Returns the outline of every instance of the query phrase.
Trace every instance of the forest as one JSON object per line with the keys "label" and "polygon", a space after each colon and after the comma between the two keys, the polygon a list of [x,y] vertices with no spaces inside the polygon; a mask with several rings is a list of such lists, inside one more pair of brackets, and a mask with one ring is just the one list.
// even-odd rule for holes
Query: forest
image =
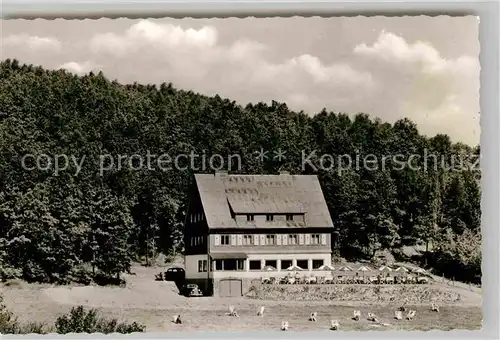
{"label": "forest", "polygon": [[[425,250],[425,262],[434,272],[469,282],[480,282],[481,262],[479,147],[451,141],[448,135],[424,136],[411,120],[405,118],[390,124],[365,113],[330,112],[325,109],[316,113],[294,112],[284,103],[251,103],[243,105],[217,95],[210,97],[177,88],[167,82],[160,85],[124,84],[108,79],[102,72],[78,76],[63,70],[52,70],[7,59],[0,63],[0,280],[19,278],[29,282],[70,283],[106,282],[128,272],[135,261],[148,262],[158,254],[183,254],[182,228],[188,199],[188,188],[196,171],[185,169],[112,168],[100,173],[97,166],[101,155],[196,154],[241,155],[241,169],[230,171],[246,174],[276,174],[282,169],[294,174],[318,174],[335,227],[333,250],[335,255],[352,260],[372,258],[377,250],[388,249],[395,254],[404,246],[421,245]],[[303,150],[321,155],[360,157],[374,154],[379,160],[388,155],[399,155],[404,158],[429,153],[437,156],[429,161],[421,157],[413,158],[411,167],[386,166],[377,168],[347,167],[341,171],[302,165]],[[76,159],[86,158],[86,164],[80,168],[70,161],[67,169],[58,173],[42,168],[23,169],[22,163],[26,155],[70,155]],[[286,159],[257,159],[254,152],[261,149],[286,151]]]}

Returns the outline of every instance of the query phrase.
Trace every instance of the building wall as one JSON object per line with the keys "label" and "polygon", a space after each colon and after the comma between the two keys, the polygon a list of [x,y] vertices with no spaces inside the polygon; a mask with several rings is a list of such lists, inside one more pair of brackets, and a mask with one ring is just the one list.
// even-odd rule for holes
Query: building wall
{"label": "building wall", "polygon": [[[208,259],[208,255],[189,255],[185,257],[186,283],[196,283],[204,292],[204,294],[218,296],[219,292],[219,280],[228,278],[239,279],[242,281],[242,294],[245,295],[253,283],[260,282],[260,278],[271,277],[283,277],[291,273],[280,266],[282,260],[292,260],[292,264],[296,265],[298,260],[308,260],[309,264],[309,268],[312,268],[312,260],[323,260],[325,265],[331,265],[331,254],[327,252],[321,253],[291,254],[248,254],[248,258],[244,262],[244,271],[226,271],[198,272],[198,261]],[[249,270],[249,263],[253,260],[260,260],[263,268],[266,260],[277,260],[277,271]],[[302,276],[326,276],[332,273],[328,271],[310,269],[298,272]]]}
{"label": "building wall", "polygon": [[[209,269],[210,263],[208,254],[201,255],[185,255],[184,258],[185,271],[186,279],[205,279],[209,278]],[[203,260],[207,261],[207,272],[198,272],[199,261],[203,261]]]}
{"label": "building wall", "polygon": [[207,254],[209,245],[207,234],[208,236],[208,226],[198,190],[195,185],[190,188],[190,200],[184,226],[184,237],[185,255]]}
{"label": "building wall", "polygon": [[[327,233],[287,233],[279,234],[273,233],[266,234],[264,233],[260,234],[250,233],[248,234],[213,234],[209,235],[210,252],[232,252],[255,253],[279,253],[286,252],[290,253],[299,252],[331,252],[331,234]],[[275,235],[275,245],[266,245],[266,239],[267,235]],[[244,235],[252,236],[252,245],[244,245]],[[287,235],[297,235],[297,244],[291,244]],[[319,235],[319,244],[312,244],[312,235]],[[222,237],[229,236],[229,244],[223,244]]]}
{"label": "building wall", "polygon": [[[284,268],[280,268],[281,260],[292,260],[292,265],[297,265],[297,260],[308,260],[309,264],[309,268],[312,268],[312,260],[323,260],[325,265],[331,265],[331,253],[308,253],[299,255],[295,254],[248,254],[248,258],[245,260],[244,268],[246,269],[242,271],[215,271],[210,275],[215,279],[234,277],[237,278],[250,278],[248,279],[266,277],[279,277],[286,276],[289,272]],[[263,268],[265,260],[277,260],[277,271],[249,270],[249,263],[253,260],[260,260]],[[324,276],[328,273],[325,271],[314,270],[310,269],[299,272],[302,274],[312,274],[316,276]]]}

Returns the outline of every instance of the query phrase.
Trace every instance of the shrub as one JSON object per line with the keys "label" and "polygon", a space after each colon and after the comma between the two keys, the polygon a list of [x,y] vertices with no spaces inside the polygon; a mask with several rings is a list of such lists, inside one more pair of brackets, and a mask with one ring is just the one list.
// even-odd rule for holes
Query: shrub
{"label": "shrub", "polygon": [[91,269],[87,268],[83,265],[80,265],[75,267],[70,270],[69,279],[70,281],[86,285],[89,285],[92,281],[92,273]]}
{"label": "shrub", "polygon": [[16,316],[10,311],[6,307],[3,303],[3,296],[0,295],[0,334],[29,334],[33,333],[40,334],[47,334],[52,330],[45,323],[31,322],[25,324],[21,324]]}
{"label": "shrub", "polygon": [[124,279],[111,276],[101,272],[99,272],[94,276],[93,281],[98,285],[103,286],[107,286],[111,285],[123,287],[126,286],[126,282]]}
{"label": "shrub", "polygon": [[84,310],[83,306],[79,306],[72,309],[69,313],[59,317],[56,321],[55,325],[57,333],[61,334],[74,333],[102,333],[106,334],[113,333],[120,333],[124,334],[138,332],[145,332],[145,326],[134,322],[132,324],[118,323],[116,319],[107,319],[99,317],[96,310],[92,309],[87,312]]}
{"label": "shrub", "polygon": [[14,334],[18,333],[20,326],[16,316],[6,308],[6,307],[3,303],[3,296],[0,295],[0,334]]}
{"label": "shrub", "polygon": [[22,274],[21,270],[6,265],[2,263],[0,263],[0,282],[7,282],[10,280],[19,279],[22,275]]}
{"label": "shrub", "polygon": [[30,322],[22,326],[21,324],[21,326],[19,330],[19,334],[44,334],[51,333],[53,329],[48,327],[45,323],[41,322]]}

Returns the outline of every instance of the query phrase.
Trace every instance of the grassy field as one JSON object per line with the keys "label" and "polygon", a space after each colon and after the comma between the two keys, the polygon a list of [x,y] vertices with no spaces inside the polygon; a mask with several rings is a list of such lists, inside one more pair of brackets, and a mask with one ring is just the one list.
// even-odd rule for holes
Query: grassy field
{"label": "grassy field", "polygon": [[[127,276],[127,288],[88,286],[56,286],[19,283],[18,285],[0,286],[0,293],[4,295],[6,305],[24,321],[40,321],[52,324],[57,317],[78,305],[96,308],[105,316],[117,318],[121,320],[134,321],[144,324],[149,332],[206,331],[279,331],[283,320],[289,321],[291,331],[328,330],[331,318],[338,320],[342,331],[355,330],[425,330],[480,329],[482,320],[481,295],[477,292],[463,288],[436,284],[441,289],[460,293],[462,297],[460,302],[446,305],[442,304],[440,313],[431,312],[428,304],[406,306],[417,311],[414,321],[403,320],[399,321],[393,319],[393,310],[398,307],[399,300],[392,303],[369,303],[345,301],[274,301],[243,298],[186,298],[179,295],[173,282],[157,282],[152,279],[159,269],[136,267],[134,276]],[[376,313],[381,322],[391,324],[384,327],[365,320],[368,312]],[[236,318],[225,315],[230,305],[235,306],[240,316]],[[359,322],[351,320],[353,309],[360,309],[363,316]],[[171,322],[172,315],[182,314],[183,325],[176,325]],[[260,318],[255,314],[260,306],[266,306],[265,318]],[[318,322],[308,322],[308,315],[314,311],[318,312]]]}

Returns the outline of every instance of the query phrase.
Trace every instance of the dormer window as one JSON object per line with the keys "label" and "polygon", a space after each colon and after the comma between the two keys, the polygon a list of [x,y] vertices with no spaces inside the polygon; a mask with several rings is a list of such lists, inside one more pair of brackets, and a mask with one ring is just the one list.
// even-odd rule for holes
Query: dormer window
{"label": "dormer window", "polygon": [[250,214],[248,214],[247,217],[247,221],[254,221],[254,215]]}
{"label": "dormer window", "polygon": [[266,221],[273,221],[274,220],[274,216],[269,214],[267,215],[266,216]]}

